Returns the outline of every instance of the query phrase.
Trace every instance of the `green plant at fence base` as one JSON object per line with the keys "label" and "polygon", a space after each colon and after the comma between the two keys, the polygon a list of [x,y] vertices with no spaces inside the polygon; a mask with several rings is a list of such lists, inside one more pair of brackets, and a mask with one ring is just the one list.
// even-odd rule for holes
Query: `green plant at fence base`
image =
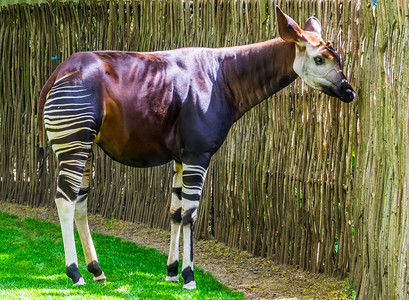
{"label": "green plant at fence base", "polygon": [[110,219],[106,221],[106,226],[111,229],[113,228],[114,220],[113,216],[112,215]]}
{"label": "green plant at fence base", "polygon": [[349,278],[347,278],[344,282],[343,291],[345,296],[349,298],[347,299],[356,299],[356,292],[354,289],[353,279]]}
{"label": "green plant at fence base", "polygon": [[[133,243],[124,241],[118,238],[93,233],[94,242],[98,251],[100,263],[108,279],[106,284],[95,283],[92,279],[92,275],[86,271],[85,263],[81,257],[79,262],[80,270],[86,281],[86,285],[82,287],[72,287],[72,283],[65,275],[63,248],[60,228],[55,224],[29,219],[24,219],[4,213],[0,213],[0,271],[0,299],[64,299],[68,298],[73,299],[183,299],[244,299],[241,293],[233,292],[218,282],[210,275],[195,267],[198,288],[194,291],[186,291],[182,289],[183,280],[178,283],[165,282],[166,270],[166,256],[155,250],[139,246]],[[77,251],[81,251],[81,243],[77,242]],[[75,239],[79,241],[78,234]]]}

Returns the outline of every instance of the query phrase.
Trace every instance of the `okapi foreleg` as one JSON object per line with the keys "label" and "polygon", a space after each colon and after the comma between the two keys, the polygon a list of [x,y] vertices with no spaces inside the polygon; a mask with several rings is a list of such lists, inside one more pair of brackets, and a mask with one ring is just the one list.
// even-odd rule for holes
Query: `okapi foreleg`
{"label": "okapi foreleg", "polygon": [[167,269],[168,273],[166,279],[166,281],[178,282],[179,280],[178,272],[179,250],[179,243],[180,233],[181,217],[182,195],[182,165],[174,161],[174,171],[172,189],[172,195],[170,211],[171,215],[171,237],[169,253],[167,264]]}
{"label": "okapi foreleg", "polygon": [[183,179],[182,192],[182,220],[183,234],[184,248],[183,255],[182,276],[184,280],[184,289],[193,289],[197,287],[194,279],[193,264],[193,234],[194,226],[197,216],[197,211],[202,190],[207,170],[208,164],[204,166],[183,164],[183,173],[182,181]]}

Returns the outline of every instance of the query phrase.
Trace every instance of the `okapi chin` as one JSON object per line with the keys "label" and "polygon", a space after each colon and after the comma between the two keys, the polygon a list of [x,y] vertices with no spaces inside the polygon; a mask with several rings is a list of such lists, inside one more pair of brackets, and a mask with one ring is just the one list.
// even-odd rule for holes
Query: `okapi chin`
{"label": "okapi chin", "polygon": [[309,85],[349,103],[355,98],[355,93],[342,72],[339,56],[321,37],[321,25],[315,17],[308,19],[303,30],[277,7],[279,38],[246,46],[213,49],[205,48],[188,48],[166,51],[143,53],[111,51],[100,51],[76,53],[58,66],[41,91],[38,107],[39,147],[42,148],[43,120],[48,139],[58,160],[58,176],[56,200],[63,236],[67,274],[77,286],[85,283],[79,271],[73,231],[73,219],[77,226],[89,271],[94,274],[94,280],[101,282],[107,280],[100,267],[87,222],[87,206],[93,143],[97,144],[113,159],[127,165],[138,167],[152,167],[174,160],[174,169],[171,205],[171,236],[166,281],[178,281],[179,235],[181,226],[184,239],[182,274],[185,289],[196,288],[193,269],[193,231],[200,197],[211,157],[222,145],[233,123],[254,106],[290,84],[299,76]]}

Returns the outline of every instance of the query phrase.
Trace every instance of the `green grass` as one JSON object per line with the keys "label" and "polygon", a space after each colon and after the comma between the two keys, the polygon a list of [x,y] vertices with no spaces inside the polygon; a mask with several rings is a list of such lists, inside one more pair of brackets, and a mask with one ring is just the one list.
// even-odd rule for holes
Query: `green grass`
{"label": "green grass", "polygon": [[51,223],[38,221],[33,219],[26,219],[0,212],[0,299],[57,299],[61,298],[68,299],[233,299],[243,299],[242,293],[233,292],[220,283],[209,274],[195,267],[195,274],[197,289],[192,291],[182,290],[183,280],[180,276],[180,283],[166,282],[166,256],[155,250],[144,247],[113,237],[93,233],[93,238],[99,257],[100,264],[107,277],[107,283],[103,284],[94,283],[92,276],[86,269],[78,234],[76,237],[80,271],[86,282],[86,286],[73,287],[70,279],[66,276],[61,233],[59,226]]}

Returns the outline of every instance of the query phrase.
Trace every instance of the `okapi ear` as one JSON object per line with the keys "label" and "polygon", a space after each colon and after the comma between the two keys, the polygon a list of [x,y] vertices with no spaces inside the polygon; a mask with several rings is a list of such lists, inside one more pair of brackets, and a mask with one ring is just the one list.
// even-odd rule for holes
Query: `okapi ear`
{"label": "okapi ear", "polygon": [[276,5],[276,11],[278,26],[278,31],[281,38],[286,41],[291,42],[298,42],[301,40],[305,40],[305,37],[303,35],[303,31],[295,21],[291,18],[282,12],[280,8]]}
{"label": "okapi ear", "polygon": [[312,16],[306,22],[304,26],[303,30],[306,31],[314,32],[320,35],[321,37],[321,32],[322,28],[320,22],[316,17]]}

